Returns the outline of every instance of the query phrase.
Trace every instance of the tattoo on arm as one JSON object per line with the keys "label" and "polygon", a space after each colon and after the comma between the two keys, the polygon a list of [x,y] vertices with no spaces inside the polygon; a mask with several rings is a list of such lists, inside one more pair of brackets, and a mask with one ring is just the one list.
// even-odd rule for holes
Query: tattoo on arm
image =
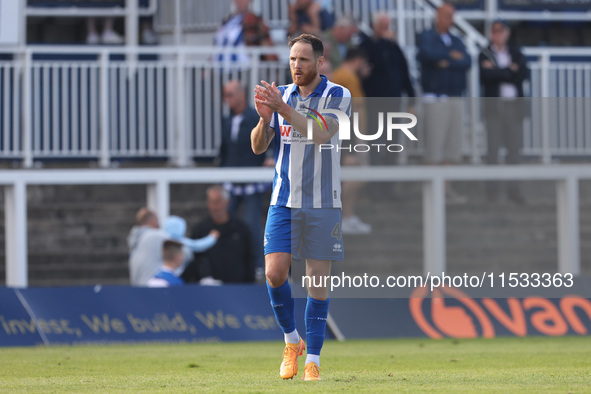
{"label": "tattoo on arm", "polygon": [[270,127],[270,124],[267,124],[266,127],[265,140],[267,147],[268,147],[274,134],[274,130]]}
{"label": "tattoo on arm", "polygon": [[326,118],[328,129],[328,133],[330,137],[334,136],[334,134],[338,132],[339,127],[338,123],[334,118],[330,117],[326,117],[325,120]]}

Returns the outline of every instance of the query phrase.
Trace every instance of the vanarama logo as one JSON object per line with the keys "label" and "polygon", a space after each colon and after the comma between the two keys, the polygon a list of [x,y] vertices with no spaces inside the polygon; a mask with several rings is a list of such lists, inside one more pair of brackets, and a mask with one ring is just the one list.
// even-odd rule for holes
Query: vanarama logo
{"label": "vanarama logo", "polygon": [[570,334],[589,335],[591,328],[589,324],[591,316],[591,300],[577,295],[567,295],[559,299],[553,299],[537,296],[501,299],[489,298],[473,298],[456,288],[444,286],[434,290],[430,295],[427,287],[419,287],[414,290],[409,299],[409,308],[413,319],[417,326],[428,336],[435,339],[446,337],[459,338],[474,338],[478,337],[491,338],[502,335],[526,336],[531,334],[536,335],[559,336]]}
{"label": "vanarama logo", "polygon": [[[403,112],[378,112],[378,130],[373,134],[364,134],[359,129],[359,112],[354,112],[352,116],[353,122],[353,133],[360,141],[375,141],[381,138],[385,131],[387,141],[393,141],[395,131],[402,131],[407,138],[412,141],[418,141],[415,135],[409,130],[417,125],[417,119],[414,114]],[[326,150],[330,150],[354,152],[385,151],[395,153],[400,152],[404,149],[403,145],[395,143],[391,144],[379,143],[362,143],[349,145],[321,144],[318,146],[319,151]],[[351,121],[345,112],[334,109],[324,109],[322,113],[336,116],[339,124],[339,139],[344,142],[352,140]],[[313,118],[308,120],[307,129],[307,138],[312,141],[313,131],[313,119],[323,130],[323,126],[328,130],[327,122],[321,113],[305,106],[305,109],[310,110],[305,114]],[[402,119],[407,119],[411,122],[401,123],[394,123]]]}

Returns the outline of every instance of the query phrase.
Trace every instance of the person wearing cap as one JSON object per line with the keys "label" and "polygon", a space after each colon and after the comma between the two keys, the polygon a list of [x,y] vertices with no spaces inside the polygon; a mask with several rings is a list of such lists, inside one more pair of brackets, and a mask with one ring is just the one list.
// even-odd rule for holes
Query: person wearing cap
{"label": "person wearing cap", "polygon": [[[523,133],[523,121],[525,110],[523,99],[519,98],[524,96],[523,83],[528,75],[526,60],[519,48],[508,44],[510,36],[510,27],[502,20],[497,20],[492,23],[490,34],[491,41],[489,46],[481,51],[479,58],[480,78],[482,85],[482,95],[484,99],[483,113],[485,120],[488,146],[486,160],[488,164],[499,164],[499,149],[504,146],[507,152],[505,159],[505,164],[518,164],[520,160],[520,151]],[[506,186],[507,197],[517,204],[524,204],[525,200],[516,182],[509,182]],[[497,182],[487,182],[487,194],[490,201],[498,200],[501,185]]]}

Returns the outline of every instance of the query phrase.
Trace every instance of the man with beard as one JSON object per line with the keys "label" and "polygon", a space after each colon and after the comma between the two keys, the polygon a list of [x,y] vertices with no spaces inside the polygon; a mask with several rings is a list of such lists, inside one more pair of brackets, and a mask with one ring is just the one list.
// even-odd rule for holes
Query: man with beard
{"label": "man with beard", "polygon": [[322,41],[309,33],[290,39],[290,67],[293,83],[283,86],[263,81],[255,87],[255,103],[260,119],[251,134],[252,149],[257,155],[265,152],[274,136],[276,140],[273,192],[266,225],[264,242],[267,285],[272,306],[277,320],[283,331],[286,344],[280,369],[282,379],[291,379],[298,371],[297,357],[307,348],[295,327],[295,309],[288,277],[292,256],[296,254],[306,259],[306,269],[308,296],[305,316],[308,351],[305,364],[303,380],[319,380],[319,356],[323,344],[329,305],[328,289],[322,279],[329,276],[332,260],[344,260],[341,230],[341,216],[340,155],[337,149],[319,149],[319,145],[328,144],[339,147],[338,125],[337,118],[330,114],[321,115],[323,122],[310,122],[312,139],[308,139],[308,119],[302,112],[321,113],[326,109],[340,110],[350,116],[350,92],[345,88],[329,81],[318,71],[324,62]]}

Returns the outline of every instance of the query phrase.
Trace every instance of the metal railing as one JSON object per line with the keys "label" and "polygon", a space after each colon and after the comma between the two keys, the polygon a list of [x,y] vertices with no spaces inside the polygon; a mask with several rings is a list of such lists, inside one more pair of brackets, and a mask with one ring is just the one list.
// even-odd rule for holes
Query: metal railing
{"label": "metal railing", "polygon": [[[166,48],[148,49],[137,47],[131,51],[124,48],[73,48],[27,47],[22,52],[16,51],[18,60],[0,63],[0,110],[2,130],[0,134],[0,150],[2,157],[22,159],[26,168],[32,166],[34,160],[53,158],[78,158],[97,159],[103,167],[109,166],[113,159],[157,157],[172,160],[176,165],[186,166],[193,157],[210,157],[216,155],[220,144],[220,132],[223,109],[221,93],[223,84],[230,79],[239,79],[248,89],[263,78],[280,81],[286,77],[286,63],[259,61],[260,54],[282,52],[275,48],[248,49],[249,65],[231,66],[212,60],[219,52],[211,48]],[[35,60],[37,55],[79,56],[83,54],[96,56],[96,60],[71,61]],[[153,60],[137,60],[149,55]]]}
{"label": "metal railing", "polygon": [[[25,167],[31,167],[35,160],[54,158],[81,158],[97,160],[102,167],[109,166],[114,159],[155,157],[168,160],[179,166],[190,165],[194,157],[211,157],[216,155],[219,147],[221,122],[224,112],[221,92],[223,84],[230,79],[239,79],[249,90],[262,79],[284,83],[288,82],[287,48],[248,48],[243,50],[249,62],[239,65],[222,64],[216,61],[219,50],[211,47],[104,48],[72,47],[28,47],[14,50],[16,60],[0,62],[0,153],[2,158],[21,159]],[[525,55],[536,60],[530,61],[531,75],[530,90],[533,97],[549,97],[543,100],[532,99],[531,115],[525,125],[523,152],[527,155],[540,157],[542,162],[548,163],[556,156],[591,156],[591,66],[583,59],[591,59],[591,49],[525,48]],[[485,151],[486,145],[477,100],[467,100],[464,151],[476,164]],[[39,56],[52,55],[93,56],[88,60],[38,60]],[[262,53],[279,54],[284,61],[272,62],[259,60]],[[472,85],[471,96],[479,96],[478,84]]]}
{"label": "metal railing", "polygon": [[[588,63],[591,59],[591,50],[587,48],[524,48],[524,54],[537,59],[528,63],[531,71],[530,84],[530,91],[534,104],[531,109],[531,121],[525,125],[523,154],[540,155],[543,163],[548,163],[552,160],[552,156],[588,156],[591,152],[591,67]],[[535,100],[536,97],[548,98],[541,100]]]}

